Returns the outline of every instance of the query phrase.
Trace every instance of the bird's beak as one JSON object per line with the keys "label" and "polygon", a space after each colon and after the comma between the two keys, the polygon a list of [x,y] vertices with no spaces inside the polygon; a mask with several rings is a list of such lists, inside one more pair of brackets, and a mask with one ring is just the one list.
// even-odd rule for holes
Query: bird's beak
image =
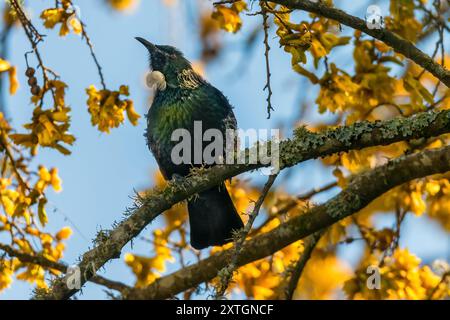
{"label": "bird's beak", "polygon": [[145,46],[151,54],[157,51],[159,51],[157,47],[152,43],[140,37],[135,37],[135,39]]}

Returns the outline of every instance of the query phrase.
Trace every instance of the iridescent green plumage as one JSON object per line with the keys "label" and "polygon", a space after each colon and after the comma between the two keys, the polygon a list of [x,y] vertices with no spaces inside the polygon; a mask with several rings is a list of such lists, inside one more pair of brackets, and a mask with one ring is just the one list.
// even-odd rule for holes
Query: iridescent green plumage
{"label": "iridescent green plumage", "polygon": [[[172,133],[177,129],[187,129],[194,137],[194,122],[201,121],[203,133],[209,129],[218,129],[222,132],[224,138],[226,129],[236,129],[236,121],[231,107],[228,101],[222,93],[199,76],[192,68],[190,64],[177,49],[169,46],[156,46],[141,38],[136,38],[146,46],[151,55],[151,70],[163,73],[166,82],[164,90],[157,90],[154,100],[147,116],[147,142],[158,163],[161,171],[166,179],[171,179],[174,174],[186,177],[194,163],[175,165],[171,158],[172,149],[179,142],[171,141]],[[188,206],[191,228],[191,243],[193,247],[200,249],[212,245],[221,245],[231,240],[233,230],[240,229],[243,225],[223,184],[200,194],[195,200],[188,201]]]}

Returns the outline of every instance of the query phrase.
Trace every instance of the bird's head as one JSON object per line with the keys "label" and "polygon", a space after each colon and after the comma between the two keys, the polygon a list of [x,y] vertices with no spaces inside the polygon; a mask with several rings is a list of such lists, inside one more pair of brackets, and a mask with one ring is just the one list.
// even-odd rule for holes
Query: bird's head
{"label": "bird's head", "polygon": [[156,45],[140,37],[135,38],[146,47],[149,52],[150,56],[150,68],[154,71],[158,71],[162,73],[165,77],[166,81],[173,83],[177,81],[177,76],[186,69],[192,69],[190,62],[186,59],[180,51],[174,47],[166,45]]}

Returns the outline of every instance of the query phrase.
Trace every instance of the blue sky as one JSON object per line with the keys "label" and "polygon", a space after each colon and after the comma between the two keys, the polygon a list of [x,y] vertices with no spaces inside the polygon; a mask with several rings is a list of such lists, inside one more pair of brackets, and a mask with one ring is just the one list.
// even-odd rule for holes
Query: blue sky
{"label": "blue sky", "polygon": [[[114,221],[120,220],[125,209],[132,204],[131,196],[138,190],[150,186],[156,163],[148,150],[144,139],[145,121],[141,120],[137,128],[127,124],[109,134],[101,134],[91,126],[86,104],[85,88],[92,84],[99,86],[98,76],[87,47],[76,34],[61,39],[54,30],[44,30],[36,18],[42,9],[51,5],[52,1],[33,1],[31,15],[41,31],[48,35],[40,46],[45,64],[60,73],[62,80],[69,84],[66,101],[72,108],[72,133],[77,137],[72,156],[65,157],[52,150],[40,150],[38,162],[50,167],[57,166],[63,181],[63,193],[50,194],[49,229],[55,231],[67,224],[76,230],[68,242],[64,260],[71,264],[92,245],[90,241],[101,228],[109,228]],[[120,14],[108,9],[101,1],[78,0],[82,17],[88,27],[87,31],[95,45],[95,50],[103,67],[108,88],[116,89],[122,84],[128,84],[137,110],[141,114],[146,113],[148,93],[143,81],[147,65],[147,53],[133,37],[142,36],[155,43],[175,45],[181,49],[191,61],[199,58],[200,50],[192,11],[188,8],[196,1],[192,0],[183,1],[177,12],[171,12],[157,0],[142,1],[137,10],[129,14]],[[314,99],[315,89],[304,90],[305,81],[290,71],[290,59],[276,44],[276,39],[272,41],[271,59],[273,75],[272,81],[274,93],[273,104],[276,109],[271,120],[266,120],[265,105],[265,94],[261,91],[265,84],[265,67],[261,39],[249,58],[245,55],[240,41],[253,25],[260,22],[260,17],[246,17],[242,32],[236,35],[226,35],[227,50],[221,58],[207,67],[206,74],[208,80],[223,91],[235,108],[235,112],[240,128],[276,128],[283,125],[288,133],[292,127],[292,121],[298,113],[300,100],[310,101]],[[402,244],[427,261],[448,257],[450,249],[450,238],[434,223],[429,223],[426,219],[408,216],[403,229]],[[24,74],[25,64],[23,53],[31,49],[21,29],[16,29],[10,42],[10,61],[19,67],[21,88],[15,96],[8,99],[9,112],[14,126],[18,127],[30,119],[32,110]],[[311,160],[291,170],[295,178],[276,186],[298,193],[330,181],[332,177],[331,172],[322,168]],[[124,263],[122,259],[105,264],[104,274],[108,277],[132,284],[135,279]],[[0,294],[0,299],[21,299],[30,297],[31,286],[16,280],[11,288]],[[340,249],[342,257],[351,263],[356,263],[360,250],[360,244],[356,243]],[[106,297],[101,288],[88,284],[78,298],[85,299]],[[136,241],[132,251],[151,256],[150,247],[141,241]],[[365,7],[346,8],[360,17],[364,17]],[[338,63],[345,63],[347,56],[343,52],[336,55]],[[382,218],[377,222],[381,225],[392,225],[392,219]],[[141,234],[149,236],[149,229],[157,225],[157,220]],[[243,58],[247,59],[244,70],[238,69]],[[325,200],[333,192],[322,195],[317,201]],[[254,181],[262,181],[257,174],[253,174]],[[129,244],[123,252],[131,252]],[[432,51],[428,45],[425,50]]]}

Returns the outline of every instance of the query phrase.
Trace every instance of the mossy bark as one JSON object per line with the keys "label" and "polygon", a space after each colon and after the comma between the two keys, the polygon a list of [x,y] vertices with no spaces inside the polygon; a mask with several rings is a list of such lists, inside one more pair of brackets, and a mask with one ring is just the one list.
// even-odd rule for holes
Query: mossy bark
{"label": "mossy bark", "polygon": [[[391,120],[371,122],[366,121],[318,133],[312,133],[303,128],[296,130],[293,139],[282,141],[280,145],[280,164],[282,169],[295,165],[303,161],[326,156],[336,153],[373,146],[386,145],[400,141],[438,136],[450,132],[450,110],[436,112],[424,112],[408,118],[396,118]],[[154,219],[160,214],[174,205],[198,193],[206,190],[236,175],[262,167],[261,163],[252,165],[222,165],[207,169],[198,169],[189,177],[172,182],[163,190],[155,190],[143,198],[138,198],[134,207],[129,209],[123,221],[113,226],[112,230],[103,231],[101,235],[94,243],[95,247],[82,255],[78,264],[82,276],[81,284],[85,283],[107,262],[112,259],[120,257],[122,248],[135,237]],[[320,214],[315,213],[300,222],[308,227],[302,230],[310,230],[319,225],[325,226],[341,218],[339,213],[350,206],[368,202],[361,195],[345,192],[346,202],[330,202],[329,207],[325,213],[323,205],[314,211],[322,210]],[[53,282],[48,292],[35,295],[35,299],[67,299],[80,290],[74,289],[68,289],[66,277],[61,277]],[[287,245],[292,237],[301,238],[308,234],[300,233],[289,224],[286,230],[282,229],[276,235],[290,232],[290,237],[284,237],[280,240],[265,238],[261,239],[262,243],[267,246],[265,250],[257,254],[262,257],[277,250],[282,244]],[[412,171],[410,179],[414,179],[415,175]]]}
{"label": "mossy bark", "polygon": [[[373,200],[392,188],[413,179],[450,171],[450,146],[441,149],[421,152],[391,161],[387,164],[357,176],[342,192],[322,205],[316,206],[303,215],[297,216],[269,232],[253,238],[245,243],[241,250],[237,263],[238,267],[273,254],[292,243],[321,230],[346,217],[357,212],[362,209]],[[217,276],[217,271],[226,266],[230,259],[233,249],[228,249],[159,279],[145,289],[133,289],[124,297],[130,299],[162,299],[169,298],[192,287],[196,286]]]}

